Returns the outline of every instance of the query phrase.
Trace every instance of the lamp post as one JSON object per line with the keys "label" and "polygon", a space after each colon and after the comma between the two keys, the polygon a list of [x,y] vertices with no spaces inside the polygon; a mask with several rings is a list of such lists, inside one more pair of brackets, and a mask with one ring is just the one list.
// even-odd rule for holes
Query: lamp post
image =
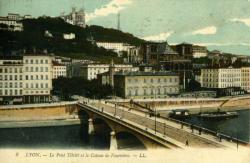
{"label": "lamp post", "polygon": [[156,108],[154,108],[155,112],[155,135],[156,133]]}
{"label": "lamp post", "polygon": [[164,123],[164,136],[166,136],[166,132],[165,131],[166,127],[166,123]]}
{"label": "lamp post", "polygon": [[156,87],[154,87],[154,109],[155,123],[155,135],[156,133],[156,127],[157,129],[156,122],[156,115],[157,117],[156,112],[155,102],[156,96]]}

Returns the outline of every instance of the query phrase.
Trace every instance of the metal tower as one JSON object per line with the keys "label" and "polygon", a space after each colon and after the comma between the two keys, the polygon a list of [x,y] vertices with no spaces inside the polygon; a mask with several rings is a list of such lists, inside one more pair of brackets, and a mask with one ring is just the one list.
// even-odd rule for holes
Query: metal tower
{"label": "metal tower", "polygon": [[118,13],[117,18],[117,29],[120,30],[121,30],[120,27],[120,13]]}

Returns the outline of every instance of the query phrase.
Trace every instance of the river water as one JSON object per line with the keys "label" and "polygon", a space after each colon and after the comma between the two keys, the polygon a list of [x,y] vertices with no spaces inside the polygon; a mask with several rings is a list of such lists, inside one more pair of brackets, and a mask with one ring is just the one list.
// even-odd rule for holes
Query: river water
{"label": "river water", "polygon": [[249,142],[250,142],[250,110],[239,110],[241,111],[236,111],[238,112],[238,116],[236,117],[232,117],[225,119],[208,119],[200,118],[194,115],[188,118],[184,119],[178,119],[182,121],[183,121],[199,126],[209,129],[216,132],[222,133],[226,135],[231,136],[235,138]]}
{"label": "river water", "polygon": [[[88,128],[86,124],[80,125],[65,126],[49,127],[44,127],[22,128],[0,129],[0,148],[39,148],[72,149],[109,149],[109,143],[110,137],[96,136],[89,137],[87,132]],[[185,121],[197,125],[202,126],[211,130],[219,132],[246,141],[250,142],[250,110],[241,110],[243,111],[238,111],[239,115],[238,117],[225,119],[221,120],[210,120],[200,119],[194,116],[184,120]],[[139,148],[141,149],[140,145],[136,145],[135,141],[131,141],[129,137],[127,141],[134,144],[127,149],[135,148]]]}

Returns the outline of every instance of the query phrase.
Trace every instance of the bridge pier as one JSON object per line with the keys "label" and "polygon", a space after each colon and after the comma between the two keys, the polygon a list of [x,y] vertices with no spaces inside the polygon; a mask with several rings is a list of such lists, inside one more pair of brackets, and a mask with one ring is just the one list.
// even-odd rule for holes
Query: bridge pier
{"label": "bridge pier", "polygon": [[118,148],[116,136],[114,131],[111,131],[110,134],[110,150],[117,150]]}
{"label": "bridge pier", "polygon": [[94,133],[94,127],[93,120],[94,119],[90,118],[88,120],[88,133],[89,135],[93,135]]}

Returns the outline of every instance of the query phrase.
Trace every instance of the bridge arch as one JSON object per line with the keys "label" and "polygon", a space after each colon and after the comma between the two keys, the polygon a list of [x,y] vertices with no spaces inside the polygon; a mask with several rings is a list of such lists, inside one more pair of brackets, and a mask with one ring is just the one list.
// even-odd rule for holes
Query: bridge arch
{"label": "bridge arch", "polygon": [[126,131],[121,131],[117,133],[116,134],[117,146],[119,150],[126,149],[136,149],[140,150],[142,149],[146,149],[146,146],[142,140],[141,142],[141,139],[134,134],[130,132]]}

